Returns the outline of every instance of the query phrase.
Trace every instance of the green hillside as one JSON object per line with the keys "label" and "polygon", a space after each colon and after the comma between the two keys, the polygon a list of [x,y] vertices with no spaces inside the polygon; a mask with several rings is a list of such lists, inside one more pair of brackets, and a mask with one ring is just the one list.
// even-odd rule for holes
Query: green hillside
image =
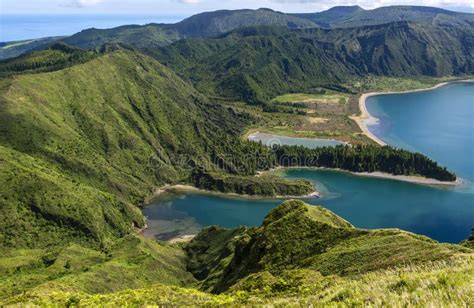
{"label": "green hillside", "polygon": [[76,48],[67,45],[63,43],[55,43],[47,49],[36,52],[28,53],[18,57],[1,61],[0,62],[0,77],[6,77],[14,75],[34,73],[47,72],[59,70],[67,67],[86,62],[97,56],[97,53]]}
{"label": "green hillside", "polygon": [[425,26],[406,22],[398,22],[384,25],[332,30],[318,29],[291,30],[274,27],[261,27],[240,29],[218,38],[184,40],[160,49],[145,49],[146,52],[174,70],[184,78],[191,81],[198,90],[212,96],[219,96],[254,103],[262,103],[278,95],[293,92],[311,93],[314,89],[322,86],[329,87],[361,77],[370,75],[404,77],[427,76],[446,76],[468,74],[474,74],[474,33],[473,28],[449,28]]}
{"label": "green hillside", "polygon": [[[354,228],[351,224],[325,209],[307,205],[300,201],[291,200],[284,203],[269,213],[259,228],[229,230],[213,227],[204,230],[184,248],[127,237],[117,243],[105,254],[72,245],[57,252],[23,251],[13,259],[6,256],[0,260],[0,268],[6,278],[0,285],[0,303],[21,305],[100,306],[187,305],[303,305],[315,304],[350,305],[412,305],[415,300],[418,305],[466,305],[472,300],[473,250],[461,246],[440,244],[427,238],[398,230],[363,230]],[[14,272],[13,265],[22,266]]]}
{"label": "green hillside", "polygon": [[47,48],[48,44],[59,39],[70,45],[86,49],[98,49],[104,44],[122,44],[140,48],[157,48],[161,46],[166,46],[181,39],[196,37],[200,38],[217,36],[242,27],[261,26],[279,26],[294,29],[319,28],[345,28],[360,27],[404,21],[416,23],[423,26],[433,26],[471,28],[474,24],[474,14],[456,12],[432,7],[412,6],[392,6],[382,7],[372,10],[365,10],[358,6],[336,6],[326,11],[315,13],[293,14],[279,12],[264,8],[256,10],[224,10],[201,13],[174,24],[159,24],[153,23],[142,26],[134,25],[125,25],[109,29],[102,29],[90,28],[65,38],[46,38],[20,42],[2,43],[6,46],[0,46],[0,59],[12,58],[29,51]]}
{"label": "green hillside", "polygon": [[[286,131],[337,136],[339,127],[356,126],[348,116],[359,111],[358,93],[364,89],[426,86],[436,79],[474,75],[474,37],[472,15],[431,8],[398,6],[368,11],[357,6],[339,7],[317,14],[286,14],[266,9],[221,11],[199,14],[172,25],[124,26],[107,30],[89,29],[57,42],[51,39],[0,44],[0,58],[28,52],[0,63],[0,306],[92,307],[195,306],[468,306],[474,302],[474,234],[458,245],[439,243],[426,237],[395,229],[363,230],[324,208],[289,199],[271,211],[259,227],[228,229],[217,226],[207,227],[188,242],[173,243],[147,239],[142,235],[148,224],[140,208],[162,188],[180,184],[216,192],[268,197],[301,197],[315,192],[314,182],[288,179],[267,171],[279,167],[311,167],[340,169],[355,172],[383,172],[395,175],[421,176],[442,181],[455,181],[458,176],[423,154],[363,142],[359,128],[348,131],[364,143],[311,149],[300,146],[269,146],[243,139],[246,132],[266,126]],[[324,131],[317,124],[328,122],[329,115],[347,126],[330,123]],[[298,125],[304,120],[317,126]]]}
{"label": "green hillside", "polygon": [[[300,201],[287,201],[267,215],[261,227],[234,231],[232,240],[221,240],[229,236],[224,229],[212,229],[205,231],[192,241],[186,249],[191,260],[191,269],[195,277],[202,281],[204,286],[214,292],[223,292],[243,278],[256,273],[279,277],[287,271],[302,269],[310,269],[318,272],[325,276],[331,275],[344,276],[356,276],[364,273],[386,269],[402,264],[419,264],[439,260],[446,260],[464,250],[458,246],[440,245],[430,239],[398,230],[376,230],[372,231],[357,229],[347,222],[325,209],[307,205]],[[219,255],[214,251],[221,246]],[[204,257],[211,253],[212,258]],[[202,268],[209,269],[202,273]],[[216,261],[215,256],[221,256]],[[212,281],[211,287],[208,280]],[[247,283],[251,283],[250,277]]]}
{"label": "green hillside", "polygon": [[313,23],[305,19],[278,12],[268,9],[263,8],[256,10],[226,10],[211,12],[207,12],[195,15],[169,27],[176,29],[186,37],[210,37],[229,32],[238,28],[253,26],[263,26],[267,25],[276,26],[281,26],[291,28],[312,28],[317,26]]}
{"label": "green hillside", "polygon": [[[74,242],[94,247],[107,248],[114,240],[144,227],[144,220],[137,206],[150,196],[156,188],[164,185],[182,183],[213,191],[265,196],[301,196],[314,192],[313,184],[305,180],[289,180],[276,176],[255,177],[256,172],[284,164],[284,156],[294,156],[301,162],[312,161],[315,167],[331,167],[354,171],[385,171],[393,174],[420,175],[453,182],[456,176],[423,155],[400,151],[387,147],[327,148],[306,152],[300,148],[284,147],[278,150],[240,139],[244,129],[259,120],[253,116],[209,101],[168,69],[151,58],[138,53],[119,49],[105,54],[97,54],[60,45],[55,48],[0,62],[0,71],[10,72],[16,68],[20,74],[1,79],[0,96],[1,101],[0,120],[3,125],[0,131],[0,150],[2,154],[0,178],[5,184],[0,187],[1,218],[0,225],[0,245],[8,247],[43,247]],[[391,159],[380,162],[387,154]]]}
{"label": "green hillside", "polygon": [[47,38],[34,39],[30,40],[16,41],[0,43],[0,60],[8,59],[9,58],[13,58],[25,53],[36,49],[47,44],[49,44],[65,37],[45,37]]}
{"label": "green hillside", "polygon": [[67,44],[82,48],[89,49],[99,48],[106,43],[118,43],[140,48],[156,48],[159,46],[164,46],[183,38],[196,37],[210,37],[225,33],[241,27],[264,25],[270,25],[283,26],[291,28],[305,28],[316,27],[316,25],[309,20],[266,9],[259,10],[241,10],[208,12],[195,15],[180,22],[175,24],[150,24],[143,26],[123,26],[110,29],[87,29],[62,40]]}
{"label": "green hillside", "polygon": [[67,38],[62,39],[62,41],[70,45],[86,49],[96,49],[105,44],[122,44],[139,47],[155,47],[167,45],[180,39],[184,36],[174,29],[158,24],[149,24],[144,26],[128,25],[110,29],[97,29],[93,28],[84,30]]}
{"label": "green hillside", "polygon": [[305,14],[291,14],[294,16],[308,19],[316,24],[327,28],[350,27],[357,27],[371,25],[376,25],[399,21],[407,21],[427,25],[455,27],[472,27],[474,24],[474,14],[457,12],[433,7],[419,6],[401,6],[392,6],[382,7],[371,10],[365,10],[358,6],[338,6],[322,12]]}
{"label": "green hillside", "polygon": [[[254,175],[258,167],[256,162],[243,161],[244,153],[271,152],[258,144],[240,141],[239,137],[244,127],[256,121],[250,115],[209,103],[204,97],[170,71],[152,59],[134,52],[117,51],[99,56],[85,63],[48,73],[26,74],[2,79],[0,85],[0,121],[2,125],[0,132],[0,179],[4,184],[0,186],[0,230],[0,245],[10,247],[40,247],[73,241],[95,246],[107,247],[111,241],[144,226],[143,218],[137,206],[158,187],[168,183],[190,183],[198,180],[192,171],[203,170],[219,176],[219,172],[228,172],[243,185],[250,179],[257,191],[260,184],[268,194],[286,195],[287,186],[298,195],[310,193],[314,189],[306,182],[295,182],[276,178],[274,182],[245,177]],[[15,63],[22,63],[26,66],[47,54],[46,61],[54,63],[55,56],[62,60],[66,54],[53,50],[31,55],[28,59],[8,61],[6,68]],[[229,162],[224,155],[228,150],[235,154]],[[214,164],[219,156],[220,165]]]}

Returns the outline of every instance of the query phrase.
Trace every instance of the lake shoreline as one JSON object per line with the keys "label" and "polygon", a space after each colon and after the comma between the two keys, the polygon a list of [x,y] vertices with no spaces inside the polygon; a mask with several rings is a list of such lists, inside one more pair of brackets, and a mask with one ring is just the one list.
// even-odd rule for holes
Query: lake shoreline
{"label": "lake shoreline", "polygon": [[[249,200],[282,200],[282,202],[286,199],[300,199],[304,200],[307,199],[320,198],[320,193],[316,190],[311,194],[300,196],[256,196],[233,193],[226,193],[201,189],[195,187],[190,185],[178,184],[173,185],[167,184],[157,189],[150,197],[146,199],[142,206],[145,207],[150,204],[154,200],[159,198],[166,194],[193,193],[214,196],[218,196],[226,198],[232,198]],[[197,234],[187,234],[185,235],[179,235],[164,241],[171,244],[185,243],[191,241]],[[145,226],[136,232],[142,235],[149,227],[146,222]],[[145,221],[147,221],[147,217],[144,217]],[[260,174],[255,175],[259,176]]]}
{"label": "lake shoreline", "polygon": [[272,196],[252,195],[233,193],[226,193],[217,191],[213,191],[197,188],[191,185],[175,184],[177,185],[166,185],[159,188],[155,191],[153,195],[149,200],[151,202],[153,199],[158,198],[164,194],[169,193],[196,193],[208,195],[212,195],[228,197],[232,197],[242,199],[265,200],[290,199],[293,198],[303,199],[320,198],[320,193],[316,190],[310,194],[298,196]]}
{"label": "lake shoreline", "polygon": [[356,116],[352,116],[351,119],[355,121],[364,134],[370,139],[382,146],[386,146],[389,144],[386,143],[370,131],[368,128],[369,125],[375,125],[380,123],[380,119],[377,118],[370,114],[366,106],[367,98],[375,96],[411,93],[430,91],[440,88],[453,83],[474,83],[474,79],[470,79],[466,80],[456,80],[444,82],[440,83],[428,88],[424,88],[411,90],[401,91],[372,92],[362,94],[359,99],[359,108],[362,115]]}
{"label": "lake shoreline", "polygon": [[[346,173],[357,176],[393,180],[410,183],[442,187],[454,187],[459,186],[465,183],[460,177],[455,181],[451,182],[445,181],[441,181],[420,176],[408,175],[395,175],[378,171],[369,173],[370,172],[354,172],[342,169],[333,168],[294,166],[296,167],[283,167],[279,166],[279,167],[264,171],[259,171],[256,176],[261,176],[287,170],[306,170],[326,170]],[[236,198],[240,199],[265,200],[292,199],[290,198],[305,199],[318,198],[322,195],[316,190],[311,194],[299,196],[273,196],[251,195],[206,190],[195,187],[191,185],[179,184],[172,185],[168,184],[157,189],[153,194],[144,204],[148,204],[154,199],[158,198],[167,193],[194,193]]]}
{"label": "lake shoreline", "polygon": [[443,181],[436,180],[419,176],[399,175],[393,175],[388,173],[380,172],[376,171],[371,173],[367,172],[352,172],[347,170],[334,168],[314,167],[302,167],[296,166],[294,167],[279,167],[266,171],[260,173],[260,175],[267,173],[277,172],[281,171],[294,169],[298,170],[298,169],[302,170],[306,169],[311,170],[324,170],[341,172],[350,174],[356,176],[376,178],[412,183],[432,186],[447,187],[456,187],[466,183],[460,178],[453,182]]}
{"label": "lake shoreline", "polygon": [[[381,172],[376,172],[370,173],[366,172],[362,173],[352,172],[346,170],[330,168],[312,167],[279,167],[269,170],[260,172],[255,176],[261,176],[267,174],[272,174],[288,170],[323,170],[334,171],[348,174],[359,177],[364,177],[391,180],[415,184],[449,188],[455,187],[465,183],[462,179],[458,178],[455,182],[445,182],[416,176],[394,175]],[[303,196],[290,196],[284,197],[280,196],[274,197],[268,196],[260,196],[242,195],[235,193],[225,193],[200,189],[190,185],[176,184],[178,185],[166,185],[161,187],[156,190],[152,197],[150,197],[146,203],[150,203],[155,199],[162,197],[166,194],[190,193],[214,196],[219,196],[225,198],[232,198],[249,200],[258,200],[267,201],[285,199],[305,199],[320,198],[321,194],[316,191],[311,194]],[[192,240],[197,234],[181,234],[164,241],[171,244],[187,243]],[[141,234],[149,228],[147,223],[144,228],[137,232]],[[148,219],[145,216],[145,221]]]}

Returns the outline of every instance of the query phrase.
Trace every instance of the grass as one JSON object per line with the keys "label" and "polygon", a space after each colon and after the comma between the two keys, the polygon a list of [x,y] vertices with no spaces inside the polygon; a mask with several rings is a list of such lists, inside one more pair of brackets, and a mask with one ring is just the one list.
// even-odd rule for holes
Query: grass
{"label": "grass", "polygon": [[[447,261],[462,254],[466,257],[473,251],[458,245],[444,245],[427,238],[395,229],[385,230],[366,230],[354,228],[351,224],[327,210],[322,208],[306,205],[301,201],[291,200],[284,203],[270,212],[265,219],[262,226],[233,234],[221,229],[211,229],[194,239],[189,246],[194,256],[192,266],[196,278],[201,280],[206,289],[215,292],[225,292],[247,276],[258,273],[266,272],[278,278],[287,271],[305,269],[314,271],[326,276],[336,276],[346,279],[353,279],[363,274],[408,265],[420,265],[440,261]],[[210,253],[214,239],[222,238],[224,234],[231,234],[233,238],[227,239],[228,247],[218,243],[218,253]],[[203,275],[196,275],[200,269],[210,269]],[[215,284],[210,289],[210,280]],[[222,254],[222,258],[216,257]]]}
{"label": "grass", "polygon": [[186,271],[184,251],[178,247],[152,241],[136,236],[128,236],[116,242],[107,252],[96,250],[73,244],[63,247],[58,246],[52,247],[47,250],[10,250],[2,251],[6,256],[0,259],[0,269],[2,273],[2,280],[0,284],[0,302],[9,298],[14,297],[26,291],[43,294],[56,291],[78,292],[92,294],[112,293],[127,289],[141,288],[158,283],[179,286],[188,286],[194,283],[192,275]]}
{"label": "grass", "polygon": [[271,133],[279,135],[308,138],[336,139],[353,144],[370,144],[373,142],[363,134],[357,124],[349,117],[359,112],[357,96],[339,92],[327,90],[327,94],[305,94],[301,93],[278,96],[272,100],[272,103],[299,104],[303,103],[308,106],[300,109],[309,112],[305,115],[298,115],[281,112],[273,113],[263,112],[254,106],[250,106],[239,103],[226,103],[242,110],[256,114],[261,121],[249,127],[245,135],[257,131]]}
{"label": "grass", "polygon": [[336,276],[323,276],[317,272],[309,270],[298,270],[286,271],[283,275],[276,277],[267,272],[253,275],[242,281],[225,294],[215,295],[193,289],[161,285],[156,285],[140,289],[122,291],[117,293],[92,295],[83,293],[58,291],[48,293],[30,292],[15,298],[6,303],[21,305],[27,304],[43,306],[47,305],[64,306],[72,305],[114,307],[119,306],[138,307],[152,305],[221,306],[225,305],[256,306],[268,305],[273,306],[314,306],[318,307],[333,306],[387,306],[420,307],[424,306],[445,307],[455,306],[460,307],[468,306],[473,300],[472,278],[474,274],[474,261],[472,257],[467,259],[456,258],[448,262],[436,262],[420,266],[405,266],[361,275],[354,279],[341,278]]}
{"label": "grass", "polygon": [[[398,230],[361,230],[327,210],[292,200],[285,202],[270,213],[259,228],[229,230],[216,227],[205,228],[189,245],[169,245],[131,236],[124,238],[105,253],[74,245],[56,250],[22,250],[6,252],[0,263],[4,275],[0,285],[0,304],[18,306],[30,305],[49,306],[125,306],[134,307],[152,305],[220,306],[224,305],[255,306],[267,305],[278,306],[466,306],[473,301],[474,250],[461,246],[440,244],[427,238]],[[13,263],[19,267],[13,271]],[[15,256],[13,261],[7,259],[11,256]]]}
{"label": "grass", "polygon": [[270,304],[276,306],[306,306],[310,305],[321,306],[392,306],[396,307],[457,306],[467,306],[473,299],[472,278],[474,274],[474,257],[469,257],[418,265],[401,266],[387,270],[382,270],[364,274],[351,279],[334,276],[322,276],[319,272],[308,270],[294,270],[286,272],[281,277],[276,277],[267,272],[250,276],[242,281],[231,289],[228,294],[237,298],[240,303],[246,305],[259,305]]}
{"label": "grass", "polygon": [[381,76],[375,77],[374,76],[356,79],[345,85],[360,93],[372,92],[377,91],[388,92],[392,91],[397,92],[429,88],[441,83],[458,80],[472,79],[474,76],[470,75],[464,76],[456,76],[434,77],[422,76],[414,78],[386,77]]}
{"label": "grass", "polygon": [[334,104],[347,104],[350,95],[345,93],[341,93],[333,91],[328,91],[327,93],[321,94],[315,94],[295,93],[287,94],[278,96],[271,100],[272,102],[277,103],[299,103],[304,102],[308,103],[315,102]]}
{"label": "grass", "polygon": [[457,258],[449,262],[436,262],[421,266],[406,266],[365,274],[353,279],[342,278],[334,276],[323,276],[317,272],[309,270],[298,270],[286,271],[281,277],[276,277],[267,272],[253,275],[242,281],[225,294],[214,295],[196,290],[170,286],[156,285],[141,289],[121,291],[117,293],[96,295],[63,291],[47,293],[31,292],[15,298],[9,303],[65,306],[70,305],[111,307],[120,306],[137,307],[151,305],[166,305],[219,306],[225,305],[256,306],[268,305],[273,306],[314,306],[318,307],[329,306],[393,306],[414,307],[429,306],[442,307],[455,306],[460,307],[467,306],[473,301],[472,278],[474,274],[474,258],[464,259]]}
{"label": "grass", "polygon": [[[300,109],[307,111],[307,115],[299,115],[284,113],[266,113],[253,106],[246,106],[240,103],[227,103],[260,116],[261,121],[247,130],[245,136],[257,131],[293,137],[314,138],[335,139],[355,144],[373,144],[373,142],[363,134],[358,126],[350,117],[360,113],[358,100],[358,96],[345,93],[328,90],[323,94],[291,93],[278,96],[272,99],[271,103],[299,106],[302,102],[308,106]],[[460,77],[450,76],[437,78],[428,76],[415,78],[372,76],[355,79],[343,86],[357,93],[365,93],[377,91],[404,91],[428,88],[443,82],[473,78],[473,76],[464,76]]]}
{"label": "grass", "polygon": [[[214,154],[232,153],[234,184],[239,179],[253,184],[256,165],[243,160],[248,147],[238,139],[243,127],[252,122],[252,116],[213,104],[169,70],[151,58],[134,52],[120,50],[100,55],[84,63],[46,73],[27,74],[2,79],[0,83],[1,108],[0,113],[0,181],[5,184],[0,186],[0,246],[20,248],[41,248],[54,245],[74,243],[104,249],[109,247],[115,240],[144,226],[144,219],[138,207],[156,188],[167,183],[191,183],[191,172],[201,166],[225,173],[211,162]],[[45,57],[52,62],[61,51],[49,50],[7,62],[30,66]],[[299,183],[280,180],[279,184],[290,184],[298,189]],[[309,185],[305,183],[304,192],[309,191]]]}

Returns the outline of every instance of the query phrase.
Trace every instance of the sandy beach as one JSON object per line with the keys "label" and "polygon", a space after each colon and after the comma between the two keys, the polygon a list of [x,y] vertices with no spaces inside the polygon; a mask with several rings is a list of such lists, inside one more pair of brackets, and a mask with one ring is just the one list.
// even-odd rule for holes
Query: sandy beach
{"label": "sandy beach", "polygon": [[379,123],[379,119],[371,115],[368,111],[366,105],[366,101],[368,97],[382,95],[398,94],[419,92],[430,91],[447,85],[453,83],[474,83],[474,80],[456,80],[440,83],[432,87],[426,88],[403,91],[373,92],[362,94],[359,100],[359,108],[361,112],[361,116],[354,116],[350,117],[355,121],[366,136],[371,139],[378,144],[382,146],[388,145],[382,140],[376,136],[368,129],[368,125],[375,125]]}
{"label": "sandy beach", "polygon": [[353,175],[369,177],[379,178],[395,180],[407,182],[420,184],[451,187],[457,186],[463,184],[463,182],[460,178],[453,182],[441,181],[433,179],[426,178],[418,176],[393,175],[385,173],[380,172],[366,173],[355,173],[351,172]]}
{"label": "sandy beach", "polygon": [[185,192],[198,193],[209,195],[213,195],[230,197],[244,199],[287,199],[291,198],[306,199],[315,198],[320,196],[319,192],[315,191],[311,194],[300,196],[258,196],[241,194],[233,193],[225,193],[216,191],[212,191],[200,189],[193,186],[187,185],[166,185],[156,190],[151,199],[156,198],[166,193],[181,193]]}
{"label": "sandy beach", "polygon": [[271,170],[260,173],[260,175],[267,173],[277,172],[286,170],[291,169],[299,169],[322,170],[329,170],[348,173],[357,176],[380,178],[400,181],[413,183],[427,185],[438,186],[453,187],[461,185],[465,182],[461,179],[459,177],[456,181],[452,182],[445,181],[441,181],[434,179],[427,178],[419,176],[395,175],[390,174],[381,172],[374,172],[370,173],[366,172],[357,173],[341,169],[330,168],[314,167],[300,167],[278,167]]}

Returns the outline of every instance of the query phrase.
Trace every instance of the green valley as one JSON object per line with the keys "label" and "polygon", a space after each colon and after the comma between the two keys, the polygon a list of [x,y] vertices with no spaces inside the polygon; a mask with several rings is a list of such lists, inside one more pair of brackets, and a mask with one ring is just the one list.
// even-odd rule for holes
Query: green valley
{"label": "green valley", "polygon": [[[338,193],[327,179],[345,170],[344,183],[352,183],[351,174],[379,173],[397,180],[418,179],[417,184],[402,183],[399,194],[389,194],[390,181],[381,185],[380,192],[412,208],[410,194],[428,194],[443,200],[443,192],[471,186],[463,171],[410,147],[380,146],[354,119],[362,118],[364,93],[376,91],[401,91],[430,87],[441,82],[468,79],[474,76],[474,15],[418,6],[397,6],[366,10],[358,6],[344,6],[317,13],[289,14],[267,9],[222,10],[197,14],[174,24],[126,25],[109,29],[87,29],[69,36],[0,43],[0,307],[34,306],[47,307],[240,306],[435,306],[468,306],[474,302],[474,234],[445,244],[419,234],[430,234],[398,226],[392,217],[406,218],[405,213],[380,211],[380,225],[363,225],[341,218],[341,205],[330,200],[339,198],[357,219],[367,214],[351,203],[367,188],[362,184]],[[210,219],[203,222],[172,201],[179,198],[205,217],[217,210],[225,195],[268,203],[262,215],[245,209],[231,226]],[[146,207],[158,194],[169,211],[157,212],[159,222],[188,223],[195,231],[164,230],[168,237],[147,238],[146,230],[153,224]],[[336,139],[339,145],[314,147],[250,141],[249,134],[259,132],[306,138]],[[323,180],[280,175],[279,170],[331,169]],[[216,196],[205,211],[190,195],[170,192],[167,187],[191,187],[203,197]],[[457,219],[439,221],[417,208],[413,210],[434,234]],[[229,206],[219,214],[233,218],[242,205],[237,210]],[[467,211],[456,213],[465,230]],[[432,137],[433,131],[417,133],[423,138]],[[373,212],[384,206],[383,202],[374,202]],[[455,121],[463,116],[460,112],[445,121]],[[466,194],[452,202],[467,203]],[[426,208],[441,210],[434,204],[421,204]],[[246,216],[259,221],[247,224]],[[326,193],[328,199],[315,199]]]}

